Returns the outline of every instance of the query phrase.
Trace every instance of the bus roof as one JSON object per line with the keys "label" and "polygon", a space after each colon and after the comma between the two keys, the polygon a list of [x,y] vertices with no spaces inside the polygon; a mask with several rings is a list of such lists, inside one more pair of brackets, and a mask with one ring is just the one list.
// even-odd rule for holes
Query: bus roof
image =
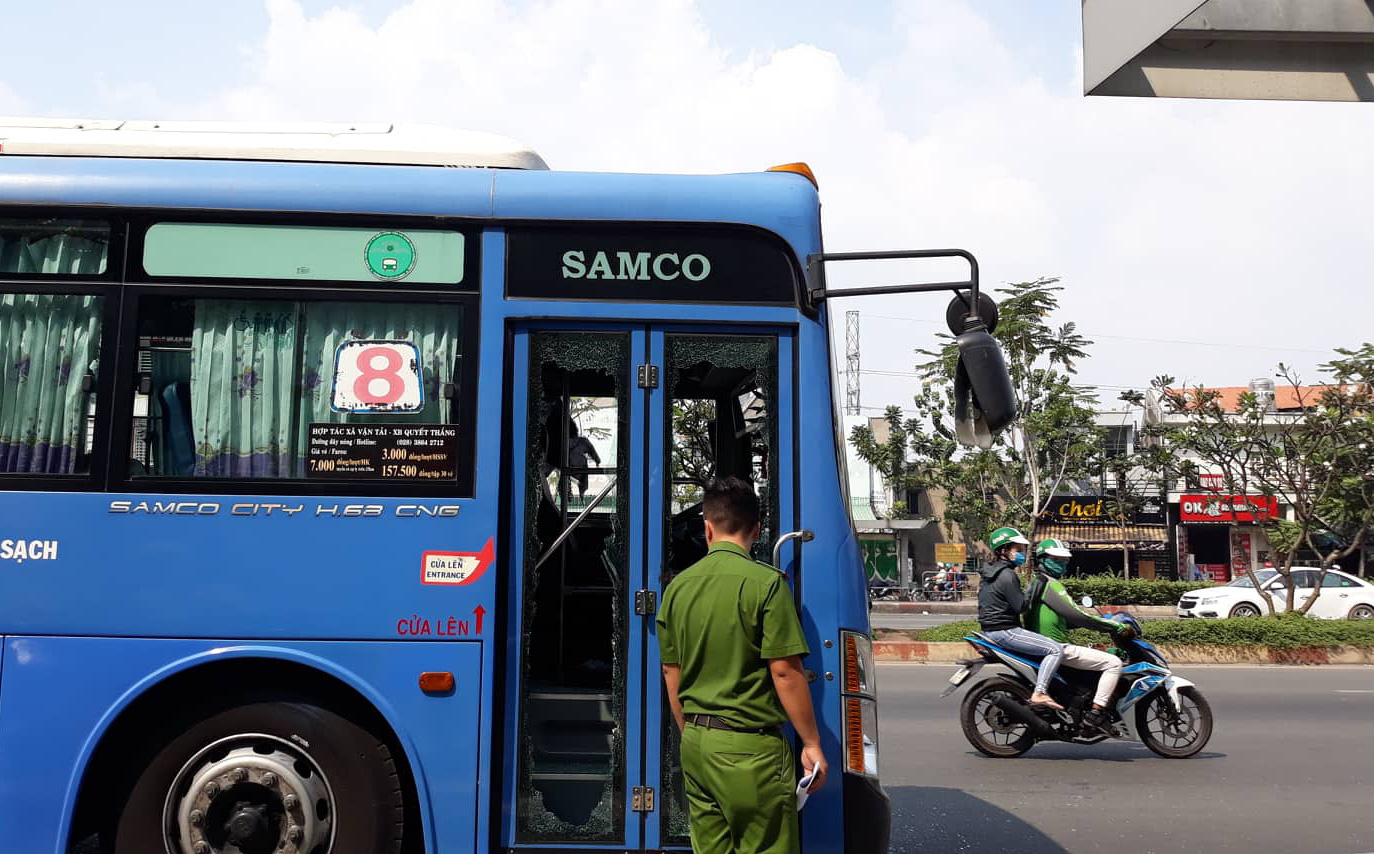
{"label": "bus roof", "polygon": [[493,134],[416,124],[278,123],[95,120],[0,117],[0,154],[144,158],[293,161],[547,170],[547,165],[537,153],[515,141]]}
{"label": "bus roof", "polygon": [[429,216],[515,221],[738,224],[766,229],[786,239],[802,257],[821,250],[818,190],[805,178],[793,173],[761,172],[715,175],[638,174],[478,169],[432,169],[427,167],[316,163],[79,157],[15,156],[0,152],[0,206],[93,207]]}

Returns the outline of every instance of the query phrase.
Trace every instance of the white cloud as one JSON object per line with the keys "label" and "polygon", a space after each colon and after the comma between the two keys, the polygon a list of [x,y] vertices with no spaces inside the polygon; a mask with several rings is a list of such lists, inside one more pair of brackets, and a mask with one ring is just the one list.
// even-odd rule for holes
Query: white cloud
{"label": "white cloud", "polygon": [[[798,158],[810,161],[821,179],[829,249],[963,245],[980,254],[986,283],[1048,275],[1064,276],[1066,313],[1090,333],[1319,349],[1371,338],[1363,203],[1374,194],[1374,169],[1365,153],[1374,122],[1365,106],[1090,99],[1045,82],[1059,70],[1027,68],[985,19],[960,2],[901,4],[890,25],[904,47],[857,77],[836,54],[805,44],[740,56],[719,47],[691,0],[547,0],[518,6],[505,0],[414,0],[375,26],[343,9],[308,16],[294,0],[269,0],[270,29],[248,52],[249,84],[209,97],[200,112],[218,118],[423,121],[509,133],[530,143],[557,169],[695,172],[750,170]],[[1259,350],[1150,345],[1102,338],[1085,378],[1111,384],[1142,384],[1161,371],[1216,383],[1241,383],[1282,359],[1313,365],[1320,356]],[[911,347],[938,326],[865,321],[865,358],[872,366],[909,367]],[[941,318],[944,303],[931,297],[857,304],[866,313]],[[909,384],[865,377],[865,402],[873,405],[910,396]],[[1063,62],[1078,61],[1077,32],[1063,34]]]}
{"label": "white cloud", "polygon": [[2,81],[0,81],[0,115],[22,115],[27,113],[29,109],[27,102]]}

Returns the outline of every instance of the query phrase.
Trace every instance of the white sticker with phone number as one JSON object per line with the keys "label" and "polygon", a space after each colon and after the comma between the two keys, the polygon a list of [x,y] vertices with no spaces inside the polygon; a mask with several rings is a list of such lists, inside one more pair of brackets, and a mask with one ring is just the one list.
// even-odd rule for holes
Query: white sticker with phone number
{"label": "white sticker with phone number", "polygon": [[397,413],[418,412],[425,408],[419,348],[409,341],[393,340],[351,340],[340,344],[335,353],[334,375],[330,406],[334,411],[356,413]]}

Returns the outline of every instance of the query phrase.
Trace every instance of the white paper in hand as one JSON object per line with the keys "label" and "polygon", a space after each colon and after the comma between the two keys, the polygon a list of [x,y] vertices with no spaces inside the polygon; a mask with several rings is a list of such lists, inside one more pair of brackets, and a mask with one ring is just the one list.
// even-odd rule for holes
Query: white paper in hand
{"label": "white paper in hand", "polygon": [[804,805],[809,796],[808,789],[814,778],[814,772],[803,777],[798,783],[796,792],[797,808],[799,812]]}

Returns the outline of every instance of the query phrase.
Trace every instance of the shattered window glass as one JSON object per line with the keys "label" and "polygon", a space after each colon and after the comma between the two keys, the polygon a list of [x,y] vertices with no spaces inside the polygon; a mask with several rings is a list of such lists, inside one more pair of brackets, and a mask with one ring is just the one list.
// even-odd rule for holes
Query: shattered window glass
{"label": "shattered window glass", "polygon": [[628,465],[629,411],[625,379],[629,365],[629,336],[624,334],[556,332],[531,335],[526,507],[519,779],[517,813],[518,842],[618,842],[624,836],[626,671],[628,576],[625,528],[629,508]]}
{"label": "shattered window glass", "polygon": [[[761,500],[761,533],[753,549],[754,559],[771,563],[771,550],[777,527],[777,471],[772,462],[778,439],[774,402],[777,398],[777,339],[769,336],[670,335],[666,336],[666,403],[671,434],[668,450],[668,505],[661,583],[665,589],[671,578],[704,556],[707,550],[701,504],[704,484],[712,477],[737,476],[752,483]],[[680,739],[665,693],[662,698],[663,833],[667,844],[688,844],[688,816],[680,763]]]}

